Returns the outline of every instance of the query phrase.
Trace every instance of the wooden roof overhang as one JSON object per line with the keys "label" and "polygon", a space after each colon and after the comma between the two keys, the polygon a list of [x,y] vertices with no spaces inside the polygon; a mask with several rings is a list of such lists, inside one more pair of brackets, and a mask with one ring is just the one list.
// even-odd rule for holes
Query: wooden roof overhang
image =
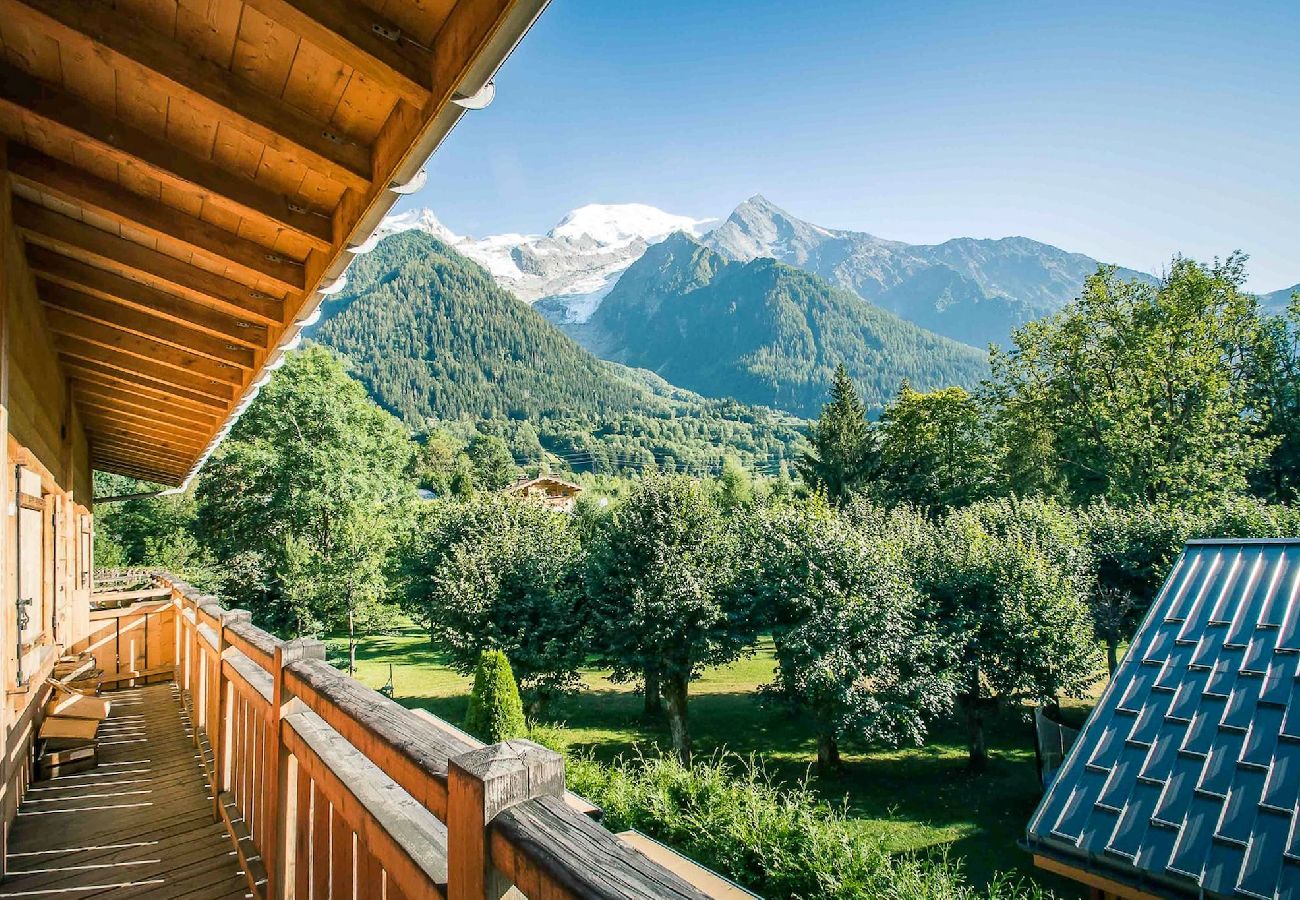
{"label": "wooden roof overhang", "polygon": [[197,471],[317,304],[390,206],[465,110],[458,102],[478,94],[547,3],[536,0],[0,0],[0,130],[14,193],[13,217],[89,441],[93,467],[170,485],[182,484]]}

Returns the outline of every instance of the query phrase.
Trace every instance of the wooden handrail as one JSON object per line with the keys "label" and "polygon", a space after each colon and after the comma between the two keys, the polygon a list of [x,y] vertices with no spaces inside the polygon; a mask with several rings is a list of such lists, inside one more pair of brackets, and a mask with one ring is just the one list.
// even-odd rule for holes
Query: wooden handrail
{"label": "wooden handrail", "polygon": [[566,800],[562,757],[528,740],[486,746],[458,729],[413,713],[326,664],[320,641],[282,641],[252,624],[247,611],[222,609],[216,600],[165,574],[154,574],[175,602],[176,675],[194,717],[194,736],[209,770],[215,810],[236,840],[253,895],[263,898],[330,896],[443,896],[457,900],[498,900],[512,885],[532,898],[704,898],[698,889],[620,840]]}

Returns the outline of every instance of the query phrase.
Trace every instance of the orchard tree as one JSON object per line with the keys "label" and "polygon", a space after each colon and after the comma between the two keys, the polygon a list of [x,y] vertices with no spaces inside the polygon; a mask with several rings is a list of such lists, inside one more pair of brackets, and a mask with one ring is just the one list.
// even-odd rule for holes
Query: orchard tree
{"label": "orchard tree", "polygon": [[983,769],[988,761],[983,724],[987,713],[1007,701],[1028,699],[1055,704],[1063,696],[1081,696],[1097,676],[1099,667],[1087,605],[1088,577],[1087,556],[1066,512],[1052,504],[1035,501],[987,501],[952,513],[934,529],[930,549],[918,566],[917,583],[926,599],[928,618],[939,627],[947,660],[969,728],[969,762],[972,769]]}
{"label": "orchard tree", "polygon": [[879,491],[889,502],[905,501],[937,512],[963,506],[998,492],[1002,484],[1001,457],[992,422],[980,401],[959,386],[924,393],[916,391],[905,380],[896,398],[886,407],[879,423],[880,447]]}
{"label": "orchard tree", "polygon": [[1104,267],[1087,280],[1080,298],[1053,317],[1029,323],[1016,332],[1009,353],[994,352],[990,396],[999,408],[1017,491],[1062,490],[1075,503],[1103,496],[1117,503],[1164,500],[1205,505],[1242,492],[1277,442],[1266,434],[1267,412],[1251,401],[1251,351],[1260,336],[1255,299],[1243,292],[1245,256],[1235,254],[1208,267],[1179,256],[1160,284],[1119,280],[1113,267]]}
{"label": "orchard tree", "polygon": [[304,634],[349,627],[353,644],[358,623],[375,619],[388,597],[382,565],[413,499],[409,477],[413,448],[398,420],[372,403],[362,386],[348,376],[338,358],[323,348],[312,346],[291,355],[246,411],[207,468],[197,490],[199,533],[228,574],[222,593],[250,608],[258,622],[281,633]]}
{"label": "orchard tree", "polygon": [[570,517],[534,502],[493,495],[479,499],[461,512],[466,520],[423,587],[427,593],[428,625],[433,644],[449,656],[453,668],[465,675],[473,671],[484,651],[503,651],[522,688],[531,695],[534,714],[540,714],[555,693],[574,689],[587,652],[582,591],[583,559],[578,531]]}
{"label": "orchard tree", "polygon": [[588,587],[596,649],[616,682],[645,678],[647,697],[658,686],[666,702],[673,747],[685,762],[691,756],[687,709],[689,684],[706,667],[735,661],[752,641],[754,633],[742,611],[735,609],[726,587],[733,554],[718,510],[693,480],[684,476],[669,476],[650,471],[616,507],[591,548]]}
{"label": "orchard tree", "polygon": [[867,482],[875,467],[875,438],[866,416],[866,410],[842,362],[835,372],[831,390],[831,400],[822,410],[818,419],[811,427],[809,437],[811,447],[798,463],[799,474],[808,485],[825,493],[836,504],[843,503]]}
{"label": "orchard tree", "polygon": [[763,690],[795,712],[809,715],[817,731],[817,766],[825,773],[840,766],[839,743],[845,737],[893,745],[922,743],[928,722],[951,706],[952,684],[929,667],[935,643],[918,622],[919,598],[910,583],[897,546],[864,531],[830,509],[819,496],[805,502],[775,507],[754,517],[745,530],[745,544],[754,551],[739,558],[736,594],[755,609],[754,618],[772,630],[778,667],[775,681]]}

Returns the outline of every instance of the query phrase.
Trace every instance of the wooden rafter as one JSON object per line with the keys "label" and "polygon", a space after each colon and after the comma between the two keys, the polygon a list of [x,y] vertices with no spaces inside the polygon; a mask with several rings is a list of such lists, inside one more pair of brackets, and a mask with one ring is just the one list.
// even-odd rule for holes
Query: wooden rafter
{"label": "wooden rafter", "polygon": [[178,295],[170,294],[39,246],[28,246],[27,257],[29,268],[46,280],[88,293],[161,318],[247,348],[264,349],[268,338],[266,326],[236,318]]}
{"label": "wooden rafter", "polygon": [[[47,310],[51,330],[55,335],[57,348],[61,353],[76,358],[99,363],[131,373],[136,373],[153,382],[159,382],[171,389],[181,389],[229,403],[234,397],[238,383],[214,377],[163,361],[162,357],[149,355],[155,348],[171,352],[171,348],[151,342],[56,310]],[[120,339],[129,339],[130,349],[124,349],[117,344]],[[197,361],[212,363],[200,357],[192,357]]]}
{"label": "wooden rafter", "polygon": [[77,377],[75,373],[71,379],[74,392],[94,397],[97,401],[113,407],[126,408],[176,423],[211,429],[219,423],[215,411],[181,406],[156,397],[143,396],[138,392],[123,389],[117,386],[86,378]]}
{"label": "wooden rafter", "polygon": [[64,41],[81,46],[166,93],[180,97],[195,108],[276,149],[290,159],[319,172],[348,187],[362,189],[372,180],[369,149],[340,137],[301,110],[258,89],[229,70],[193,54],[171,38],[151,30],[100,0],[0,0],[9,13]]}
{"label": "wooden rafter", "polygon": [[89,259],[139,280],[160,282],[198,302],[238,318],[273,325],[282,324],[283,303],[280,299],[264,295],[250,287],[28,201],[14,197],[13,208],[15,224],[27,239],[67,254]]}
{"label": "wooden rafter", "polygon": [[9,150],[10,172],[16,179],[38,190],[95,212],[115,222],[145,231],[152,236],[180,242],[215,262],[238,266],[254,277],[265,277],[290,292],[301,291],[306,281],[302,264],[282,256],[268,248],[162,203],[100,178],[84,170],[26,147],[12,145]]}
{"label": "wooden rafter", "polygon": [[243,369],[179,349],[164,343],[81,316],[60,308],[46,306],[46,318],[49,329],[56,334],[76,338],[118,352],[155,362],[183,373],[234,387],[240,383]]}
{"label": "wooden rafter", "polygon": [[216,397],[188,389],[184,386],[175,384],[165,378],[153,377],[136,368],[118,368],[95,359],[95,351],[100,349],[91,344],[80,348],[80,355],[60,354],[60,364],[74,377],[104,385],[150,399],[164,398],[179,406],[208,410],[219,417],[226,411],[229,405],[230,396]]}
{"label": "wooden rafter", "polygon": [[416,108],[421,108],[429,101],[432,72],[431,53],[402,34],[397,26],[377,15],[367,5],[351,0],[245,0],[246,5],[290,29],[364,75],[368,79],[401,97]]}
{"label": "wooden rafter", "polygon": [[252,369],[255,363],[255,355],[253,350],[230,343],[227,339],[208,334],[159,316],[121,305],[78,289],[40,279],[37,283],[39,296],[47,306],[72,313],[80,317],[187,352],[246,370]]}
{"label": "wooden rafter", "polygon": [[154,466],[142,463],[139,457],[134,455],[123,457],[115,453],[92,450],[92,459],[95,467],[137,478],[143,481],[165,484],[176,483],[184,477],[184,468],[165,472],[164,467]]}
{"label": "wooden rafter", "polygon": [[106,114],[68,92],[42,82],[18,68],[0,63],[0,112],[20,124],[24,116],[29,116],[43,127],[84,142],[107,157],[128,168],[140,168],[154,178],[244,215],[251,215],[298,234],[319,249],[329,250],[334,235],[331,216],[313,212],[241,175],[229,171],[210,161],[189,155],[169,143]]}
{"label": "wooden rafter", "polygon": [[152,448],[160,459],[183,465],[202,452],[201,444],[191,441],[182,441],[163,435],[156,436],[142,433],[136,428],[127,428],[118,421],[95,415],[93,411],[86,414],[87,431],[95,436],[105,445],[111,445],[120,450],[143,449]]}
{"label": "wooden rafter", "polygon": [[195,427],[179,427],[120,409],[115,409],[97,402],[82,404],[83,415],[88,427],[108,427],[124,429],[130,433],[142,436],[152,440],[170,441],[179,446],[186,446],[195,451],[201,451],[205,438]]}

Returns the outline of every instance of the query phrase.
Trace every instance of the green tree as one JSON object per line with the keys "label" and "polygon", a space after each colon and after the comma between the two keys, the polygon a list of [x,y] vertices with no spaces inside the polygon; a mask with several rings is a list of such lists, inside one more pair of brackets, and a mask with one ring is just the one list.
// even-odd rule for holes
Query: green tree
{"label": "green tree", "polygon": [[885,408],[880,421],[880,465],[878,489],[890,502],[904,501],[938,511],[965,505],[993,494],[1001,488],[1000,454],[993,425],[981,401],[958,386],[923,393],[915,390],[904,381],[896,398]]}
{"label": "green tree", "polygon": [[657,679],[665,700],[674,749],[683,760],[689,760],[690,746],[687,710],[689,684],[707,666],[724,664],[738,658],[755,636],[746,617],[734,608],[726,586],[732,554],[717,507],[704,496],[699,485],[685,476],[669,476],[651,472],[613,509],[608,526],[598,535],[591,552],[591,570],[588,586],[596,648],[616,682],[647,678],[649,692]]}
{"label": "green tree", "polygon": [[1253,485],[1260,494],[1276,501],[1292,502],[1300,497],[1300,294],[1296,294],[1285,314],[1263,317],[1258,336],[1250,355],[1250,370],[1253,405],[1265,414],[1266,434],[1273,445],[1266,465],[1257,470]]}
{"label": "green tree", "polygon": [[740,509],[753,502],[755,493],[753,478],[734,457],[728,456],[724,462],[718,481],[718,503],[723,510],[728,512]]}
{"label": "green tree", "polygon": [[483,651],[477,665],[465,721],[466,730],[487,743],[494,744],[527,736],[528,730],[517,685],[508,660],[501,651]]}
{"label": "green tree", "polygon": [[469,443],[466,452],[472,466],[476,485],[485,490],[492,491],[503,489],[518,479],[519,470],[507,444],[501,437],[493,434],[478,434]]}
{"label": "green tree", "polygon": [[823,490],[833,502],[842,503],[856,490],[863,486],[874,468],[875,455],[874,436],[866,417],[866,410],[842,362],[836,370],[831,389],[831,400],[822,408],[819,418],[811,427],[809,436],[811,447],[798,462],[798,470],[802,478],[813,488]]}
{"label": "green tree", "polygon": [[1160,285],[1119,281],[1113,268],[1103,268],[1088,280],[1079,299],[1051,318],[1030,323],[1016,332],[1010,353],[994,353],[990,395],[999,407],[1018,491],[1062,489],[1075,503],[1103,496],[1117,503],[1161,499],[1198,504],[1242,492],[1250,475],[1264,463],[1274,444],[1264,433],[1264,415],[1251,404],[1249,355],[1259,333],[1254,298],[1242,292],[1245,256],[1235,254],[1209,267],[1177,257]]}
{"label": "green tree", "polygon": [[972,769],[982,769],[988,762],[983,723],[987,713],[1005,701],[1027,699],[1055,704],[1062,696],[1079,696],[1096,677],[1099,668],[1086,599],[1089,587],[1088,558],[1069,513],[1052,504],[1038,501],[987,501],[950,514],[931,531],[932,537],[917,567],[917,584],[926,599],[928,619],[940,627],[947,660],[969,728],[969,761]]}
{"label": "green tree", "polygon": [[933,635],[925,634],[917,617],[920,599],[912,587],[898,546],[862,530],[815,495],[810,501],[774,507],[753,517],[743,530],[744,545],[754,550],[738,559],[737,594],[754,609],[754,619],[772,630],[778,666],[775,681],[764,689],[770,696],[813,719],[817,733],[817,764],[823,773],[840,766],[839,745],[844,736],[890,744],[921,744],[927,722],[951,706],[952,685],[926,665],[933,656]]}
{"label": "green tree", "polygon": [[519,682],[532,696],[535,714],[540,714],[554,693],[574,689],[587,652],[582,591],[583,557],[578,533],[571,516],[549,510],[537,503],[492,495],[471,502],[460,510],[465,519],[439,562],[423,585],[431,640],[448,655],[452,666],[466,675],[473,670],[485,649],[504,651]]}
{"label": "green tree", "polygon": [[410,506],[412,446],[398,422],[371,402],[360,385],[349,378],[337,356],[314,345],[292,355],[246,411],[207,468],[197,490],[199,534],[228,575],[221,590],[235,602],[249,607],[259,623],[283,633],[304,634],[347,627],[354,640],[357,623],[373,620],[388,597],[383,564]]}

